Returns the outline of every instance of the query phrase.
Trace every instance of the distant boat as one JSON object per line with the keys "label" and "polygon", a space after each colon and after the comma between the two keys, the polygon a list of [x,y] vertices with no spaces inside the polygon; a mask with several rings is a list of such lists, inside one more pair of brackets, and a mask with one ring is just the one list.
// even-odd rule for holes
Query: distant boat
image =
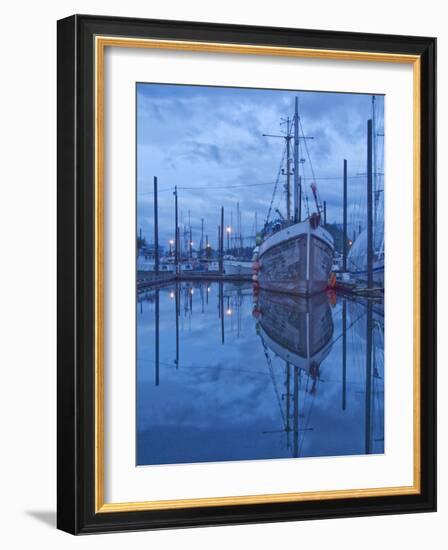
{"label": "distant boat", "polygon": [[137,261],[137,270],[140,271],[154,271],[155,269],[155,261],[144,256],[138,256]]}
{"label": "distant boat", "polygon": [[335,273],[342,271],[343,267],[343,257],[342,255],[335,252],[335,254],[333,258],[333,261],[331,270],[334,274]]}
{"label": "distant boat", "polygon": [[[300,220],[299,209],[301,202],[301,186],[299,174],[298,141],[306,137],[299,137],[299,129],[298,102],[296,97],[294,121],[294,166],[294,216],[292,220],[289,215],[289,191],[287,195],[287,217],[270,224],[266,224],[264,234],[261,235],[257,257],[254,262],[254,278],[261,288],[273,291],[292,293],[304,296],[309,296],[323,291],[327,288],[333,260],[334,250],[333,236],[321,225],[321,207],[319,203],[316,183],[312,183],[311,188],[314,198],[316,211],[303,221]],[[288,133],[287,140],[291,139],[288,125]],[[290,171],[288,160],[287,172],[289,175]]]}
{"label": "distant boat", "polygon": [[249,276],[252,275],[253,266],[252,261],[236,260],[224,260],[224,270],[226,275],[245,275]]}
{"label": "distant boat", "polygon": [[220,270],[220,266],[218,261],[207,261],[206,266],[206,271],[211,272],[219,272]]}
{"label": "distant boat", "polygon": [[[137,260],[137,271],[142,271],[155,272],[155,260],[147,258],[143,256],[139,256]],[[175,272],[175,265],[172,263],[163,260],[159,262],[159,272]]]}
{"label": "distant boat", "polygon": [[[355,240],[347,257],[347,266],[352,279],[364,282],[367,280],[368,271],[367,270],[367,230],[363,230]],[[382,223],[378,225],[378,231],[374,234],[373,253],[373,261],[372,274],[373,282],[377,285],[384,287],[384,241],[382,227]]]}

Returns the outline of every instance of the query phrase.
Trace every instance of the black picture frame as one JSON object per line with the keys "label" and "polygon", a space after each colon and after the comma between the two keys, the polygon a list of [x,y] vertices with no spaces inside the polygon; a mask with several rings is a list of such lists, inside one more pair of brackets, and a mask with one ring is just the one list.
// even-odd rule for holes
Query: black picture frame
{"label": "black picture frame", "polygon": [[[436,511],[436,131],[436,38],[263,27],[78,15],[58,21],[58,157],[58,336],[58,414],[57,528],[74,534],[200,526],[223,525]],[[420,319],[421,401],[420,425],[421,489],[419,494],[271,503],[100,513],[95,513],[94,346],[95,301],[94,260],[95,202],[94,183],[94,40],[96,35],[195,41],[363,52],[378,52],[419,56],[421,61],[421,168],[420,181],[421,251],[421,315]]]}

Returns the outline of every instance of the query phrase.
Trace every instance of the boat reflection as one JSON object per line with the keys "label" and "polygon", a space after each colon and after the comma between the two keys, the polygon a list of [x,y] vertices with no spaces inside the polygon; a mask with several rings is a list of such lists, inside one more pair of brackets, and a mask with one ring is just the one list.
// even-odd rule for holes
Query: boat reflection
{"label": "boat reflection", "polygon": [[295,295],[281,294],[261,290],[254,308],[254,315],[258,320],[258,329],[263,345],[267,345],[275,354],[293,365],[301,368],[308,373],[316,371],[322,361],[330,351],[333,332],[333,319],[327,296],[324,292],[308,298]]}
{"label": "boat reflection", "polygon": [[262,290],[256,295],[249,283],[195,282],[178,283],[138,295],[137,380],[137,464],[158,464],[384,453],[384,358],[383,347],[384,319],[382,303],[364,299],[355,300],[324,293],[307,298]]}

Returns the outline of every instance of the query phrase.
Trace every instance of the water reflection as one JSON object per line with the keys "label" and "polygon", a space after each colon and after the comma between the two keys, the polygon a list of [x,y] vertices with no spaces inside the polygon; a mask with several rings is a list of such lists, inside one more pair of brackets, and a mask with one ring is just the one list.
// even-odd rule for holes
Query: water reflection
{"label": "water reflection", "polygon": [[137,315],[137,431],[137,463],[141,465],[217,461],[384,453],[384,362],[383,345],[384,319],[382,303],[323,294],[307,299],[263,291],[255,297],[250,284],[214,283],[182,283],[147,292],[139,296]]}

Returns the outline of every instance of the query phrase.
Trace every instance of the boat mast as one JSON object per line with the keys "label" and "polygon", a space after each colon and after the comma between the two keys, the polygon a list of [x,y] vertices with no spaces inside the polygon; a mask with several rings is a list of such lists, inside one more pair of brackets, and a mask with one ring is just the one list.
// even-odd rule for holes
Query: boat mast
{"label": "boat mast", "polygon": [[377,218],[377,200],[378,196],[377,181],[377,173],[376,156],[377,158],[376,149],[376,98],[374,94],[372,97],[372,156],[373,178],[373,196],[374,218],[373,222],[374,224],[374,229],[376,228]]}
{"label": "boat mast", "polygon": [[203,254],[204,236],[204,218],[201,218],[201,232],[200,247],[199,256],[201,259]]}
{"label": "boat mast", "polygon": [[281,173],[286,176],[286,182],[285,186],[286,194],[286,219],[289,224],[292,218],[291,215],[291,185],[290,176],[292,175],[291,168],[291,156],[290,151],[291,145],[291,141],[293,137],[291,132],[293,119],[292,121],[289,116],[285,119],[281,119],[281,124],[286,123],[286,135],[268,134],[262,133],[262,137],[268,137],[281,138],[285,140],[286,144],[286,171],[282,167]]}
{"label": "boat mast", "polygon": [[155,268],[155,272],[158,276],[159,270],[159,243],[158,222],[158,187],[157,183],[158,183],[157,177],[154,176],[154,250]]}
{"label": "boat mast", "polygon": [[347,256],[348,252],[347,247],[348,242],[347,225],[347,161],[348,160],[344,159],[343,164],[343,267],[343,272],[347,272]]}
{"label": "boat mast", "polygon": [[373,287],[373,236],[372,203],[372,121],[370,118],[367,123],[367,288],[370,289]]}
{"label": "boat mast", "polygon": [[[301,222],[302,220],[302,187],[301,178],[299,172],[299,166],[301,162],[305,162],[304,160],[299,158],[299,144],[300,140],[313,139],[313,137],[302,135],[300,137],[300,119],[298,105],[298,98],[296,95],[295,100],[294,125],[294,217],[294,223]],[[315,197],[316,205],[319,215],[320,213],[320,209],[318,203],[315,189],[312,190]]]}
{"label": "boat mast", "polygon": [[175,187],[174,194],[173,192],[175,199],[175,258],[176,274],[178,274],[179,270],[179,243],[180,245],[179,238],[180,238],[178,220],[178,203],[177,184]]}
{"label": "boat mast", "polygon": [[291,191],[290,178],[291,174],[290,165],[291,160],[290,155],[290,142],[292,137],[290,132],[291,128],[291,121],[289,117],[288,117],[286,122],[287,126],[286,141],[286,149],[287,147],[286,156],[286,174],[287,180],[286,185],[287,205],[286,203],[287,209],[287,222],[290,223],[291,219]]}
{"label": "boat mast", "polygon": [[224,207],[221,207],[221,220],[219,236],[219,270],[221,274],[224,273],[224,262],[223,264],[224,256]]}
{"label": "boat mast", "polygon": [[376,98],[374,94],[372,97],[372,165],[373,187],[373,225],[372,232],[373,248],[375,253],[376,232],[377,224],[378,191],[377,178],[377,153],[376,149],[377,143],[376,136],[377,132],[376,127]]}
{"label": "boat mast", "polygon": [[298,98],[296,95],[295,100],[294,125],[294,222],[296,223],[301,221],[301,186],[299,183],[299,126],[298,103]]}
{"label": "boat mast", "polygon": [[188,244],[189,258],[191,261],[192,257],[192,232],[191,223],[190,210],[188,210],[188,224],[189,228],[188,233]]}
{"label": "boat mast", "polygon": [[237,218],[236,222],[237,226],[237,257],[240,258],[241,256],[241,230],[240,215],[239,202],[237,202],[237,207],[236,214]]}

